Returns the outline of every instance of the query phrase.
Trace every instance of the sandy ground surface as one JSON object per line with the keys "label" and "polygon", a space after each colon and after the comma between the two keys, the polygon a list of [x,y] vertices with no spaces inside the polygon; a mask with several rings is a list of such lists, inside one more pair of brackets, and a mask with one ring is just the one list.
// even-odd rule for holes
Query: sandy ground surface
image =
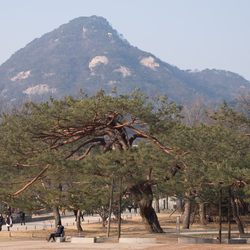
{"label": "sandy ground surface", "polygon": [[[97,243],[91,244],[72,244],[69,239],[65,242],[61,243],[53,242],[46,242],[46,237],[48,237],[50,233],[55,232],[55,228],[51,228],[31,230],[21,230],[11,231],[11,238],[8,231],[0,232],[0,249],[18,250],[19,249],[147,249],[156,250],[171,249],[204,250],[211,250],[218,249],[222,250],[231,249],[250,249],[250,244],[238,245],[229,245],[224,243],[227,238],[227,234],[223,234],[222,240],[223,244],[219,244],[217,239],[217,244],[178,244],[178,237],[189,237],[218,238],[218,227],[214,222],[204,226],[197,224],[193,224],[189,230],[181,230],[182,235],[178,235],[175,233],[176,223],[176,214],[170,217],[168,213],[158,214],[159,221],[163,229],[167,233],[161,234],[149,234],[146,232],[139,216],[135,217],[128,217],[122,221],[121,232],[121,238],[156,238],[156,244],[119,244],[117,235],[118,229],[117,222],[112,222],[111,225],[110,237],[107,239],[107,228],[103,228],[100,222],[87,223],[83,224],[82,223],[83,231],[80,236],[91,237],[97,237]],[[66,236],[79,236],[75,226],[65,226],[65,230]],[[232,230],[237,232],[237,228],[236,225],[232,225]],[[231,237],[239,237],[239,233],[235,233]],[[227,230],[227,225],[223,224],[223,230]],[[201,232],[207,232],[205,235]]]}
{"label": "sandy ground surface", "polygon": [[86,245],[80,244],[75,244],[68,242],[61,243],[40,241],[26,240],[10,240],[8,241],[1,241],[0,244],[1,244],[0,249],[16,250],[27,249],[76,249],[74,250],[83,249],[110,249],[114,250],[121,249],[127,249],[162,250],[168,249],[169,250],[181,249],[194,250],[214,250],[218,249],[223,250],[250,249],[250,244],[240,245],[214,244],[180,244],[171,242],[163,244],[157,243],[159,244],[130,244],[108,243],[104,243],[84,244]]}

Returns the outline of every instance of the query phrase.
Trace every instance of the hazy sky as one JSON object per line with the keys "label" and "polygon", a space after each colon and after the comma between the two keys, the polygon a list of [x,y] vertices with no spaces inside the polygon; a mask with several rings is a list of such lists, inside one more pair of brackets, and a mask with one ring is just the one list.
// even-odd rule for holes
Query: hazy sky
{"label": "hazy sky", "polygon": [[113,27],[127,39],[130,44],[153,54],[162,60],[183,69],[197,69],[201,70],[206,68],[227,70],[237,73],[250,80],[250,0],[0,0],[0,65],[4,62],[14,53],[33,40],[69,21],[80,16],[87,16],[96,15],[105,17]]}

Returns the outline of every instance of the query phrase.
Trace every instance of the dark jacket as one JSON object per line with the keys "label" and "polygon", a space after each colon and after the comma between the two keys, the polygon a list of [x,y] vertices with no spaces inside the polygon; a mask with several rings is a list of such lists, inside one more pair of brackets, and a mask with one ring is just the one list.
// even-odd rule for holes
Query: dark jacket
{"label": "dark jacket", "polygon": [[20,214],[20,218],[23,219],[25,218],[25,213],[21,211]]}
{"label": "dark jacket", "polygon": [[4,224],[4,220],[3,216],[0,216],[0,225],[3,225]]}
{"label": "dark jacket", "polygon": [[56,236],[54,237],[60,237],[63,232],[64,227],[61,225],[60,225],[54,235]]}

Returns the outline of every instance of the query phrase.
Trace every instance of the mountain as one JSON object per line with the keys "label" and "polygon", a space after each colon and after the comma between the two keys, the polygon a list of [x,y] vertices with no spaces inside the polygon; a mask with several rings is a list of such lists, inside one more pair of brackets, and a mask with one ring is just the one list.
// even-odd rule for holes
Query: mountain
{"label": "mountain", "polygon": [[229,100],[234,98],[238,89],[243,88],[250,89],[250,82],[237,74],[222,70],[208,69],[198,72],[187,70],[182,70],[158,59],[153,54],[143,51],[129,44],[103,17],[93,16],[89,17],[79,17],[34,40],[11,56],[7,61],[0,66],[0,96],[8,102],[29,97],[38,101],[45,100],[52,96],[56,98],[61,98],[69,94],[76,95],[80,88],[87,94],[92,94],[101,88],[109,94],[115,85],[119,93],[131,93],[137,86],[149,95],[166,93],[170,99],[180,103],[184,100],[190,100],[198,93],[202,93],[207,100]]}

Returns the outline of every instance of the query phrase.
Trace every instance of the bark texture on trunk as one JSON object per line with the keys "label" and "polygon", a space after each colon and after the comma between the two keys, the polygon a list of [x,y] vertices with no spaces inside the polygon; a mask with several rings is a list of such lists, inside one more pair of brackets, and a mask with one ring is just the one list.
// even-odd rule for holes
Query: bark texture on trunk
{"label": "bark texture on trunk", "polygon": [[61,223],[61,216],[60,215],[58,206],[53,206],[53,212],[55,220],[55,227],[57,227],[58,223]]}
{"label": "bark texture on trunk", "polygon": [[185,203],[184,210],[183,226],[183,229],[189,229],[190,225],[191,208],[191,202],[187,199]]}
{"label": "bark texture on trunk", "polygon": [[78,232],[79,232],[83,231],[81,225],[81,212],[79,209],[77,212],[77,217],[76,224]]}
{"label": "bark texture on trunk", "polygon": [[159,199],[159,197],[157,195],[156,202],[156,212],[159,213],[160,213]]}
{"label": "bark texture on trunk", "polygon": [[151,205],[148,204],[151,203],[145,200],[141,200],[139,204],[140,212],[143,222],[147,231],[151,233],[162,233],[164,232],[161,227],[159,223],[158,218],[155,212],[155,211]]}
{"label": "bark texture on trunk", "polygon": [[231,198],[232,209],[233,217],[234,217],[238,227],[239,231],[240,234],[244,234],[244,227],[239,217],[239,216],[236,205],[234,199],[233,195]]}
{"label": "bark texture on trunk", "polygon": [[194,212],[193,213],[192,220],[190,217],[191,223],[189,224],[193,225],[196,221],[195,221],[198,207],[198,205],[195,205]]}
{"label": "bark texture on trunk", "polygon": [[149,233],[164,233],[159,223],[158,218],[152,206],[153,195],[152,191],[151,186],[148,182],[144,182],[144,183],[129,188],[130,191],[137,204],[139,205],[141,217],[146,229]]}
{"label": "bark texture on trunk", "polygon": [[106,211],[104,206],[103,208],[103,213],[101,217],[102,219],[102,227],[105,227],[107,221],[106,220]]}
{"label": "bark texture on trunk", "polygon": [[102,227],[105,227],[106,223],[107,225],[107,220],[103,217],[102,218]]}
{"label": "bark texture on trunk", "polygon": [[199,203],[199,209],[200,219],[200,223],[204,225],[206,224],[206,214],[205,203],[201,203],[200,205]]}

